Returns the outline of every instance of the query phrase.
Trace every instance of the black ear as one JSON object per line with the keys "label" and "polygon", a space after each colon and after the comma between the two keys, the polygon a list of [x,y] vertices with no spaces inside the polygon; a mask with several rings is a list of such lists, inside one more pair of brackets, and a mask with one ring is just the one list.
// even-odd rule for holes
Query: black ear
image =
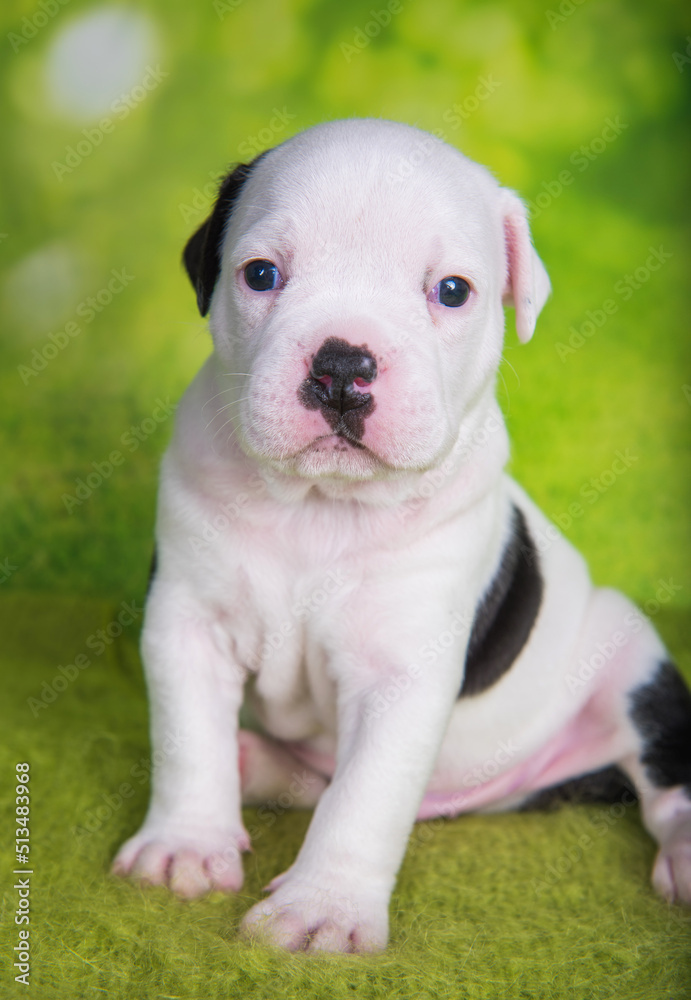
{"label": "black ear", "polygon": [[266,153],[262,153],[249,164],[239,164],[223,181],[220,187],[216,202],[210,216],[191,237],[185,247],[183,254],[183,262],[197,295],[198,308],[203,317],[208,313],[211,297],[221,268],[221,246],[227,222],[230,216],[235,202],[245,182],[258,162]]}

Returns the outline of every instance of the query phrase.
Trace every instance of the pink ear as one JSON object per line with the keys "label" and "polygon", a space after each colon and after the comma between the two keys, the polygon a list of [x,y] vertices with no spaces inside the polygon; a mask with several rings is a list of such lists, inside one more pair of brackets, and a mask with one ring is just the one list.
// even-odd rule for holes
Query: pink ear
{"label": "pink ear", "polygon": [[550,283],[545,269],[532,244],[525,206],[512,191],[502,190],[504,205],[503,221],[507,261],[507,277],[503,295],[504,305],[514,305],[516,313],[516,327],[519,340],[524,343],[530,339],[534,331],[537,318],[550,292]]}

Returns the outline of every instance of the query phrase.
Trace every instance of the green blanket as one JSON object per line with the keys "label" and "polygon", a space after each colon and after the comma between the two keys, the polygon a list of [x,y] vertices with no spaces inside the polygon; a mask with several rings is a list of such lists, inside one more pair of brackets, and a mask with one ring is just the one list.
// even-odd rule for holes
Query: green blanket
{"label": "green blanket", "polygon": [[[2,893],[0,997],[218,998],[427,997],[687,1000],[691,995],[691,915],[656,899],[648,883],[655,847],[640,825],[636,806],[571,807],[552,813],[466,817],[416,826],[393,900],[391,947],[378,958],[287,956],[237,943],[238,922],[271,877],[290,864],[310,819],[306,813],[284,813],[271,824],[251,813],[246,822],[263,830],[247,860],[242,894],[181,903],[162,890],[143,891],[107,875],[112,854],[145,814],[151,766],[145,697],[136,645],[152,543],[157,467],[180,395],[209,351],[209,337],[178,259],[184,243],[209,210],[219,172],[317,121],[356,115],[395,118],[436,132],[488,167],[530,203],[532,232],[555,289],[530,344],[519,348],[510,316],[498,389],[513,443],[511,471],[588,559],[596,583],[620,587],[645,608],[691,679],[690,479],[691,371],[688,334],[689,204],[687,193],[691,24],[686,0],[634,5],[627,0],[376,0],[131,0],[5,0],[0,11],[0,456],[0,662],[2,666]],[[29,813],[14,814],[16,787],[29,784]],[[13,981],[23,963],[29,927],[30,986]]]}
{"label": "green blanket", "polygon": [[[108,875],[109,862],[121,841],[136,829],[145,811],[152,760],[147,738],[145,692],[136,648],[137,622],[109,642],[138,602],[114,602],[17,594],[0,600],[0,628],[5,689],[0,726],[13,737],[2,753],[2,808],[9,811],[15,791],[9,787],[16,762],[30,764],[30,875],[6,876],[1,941],[5,964],[0,996],[146,998],[336,998],[365,997],[438,998],[526,998],[680,1000],[691,995],[691,914],[658,900],[648,883],[655,847],[641,826],[637,806],[627,803],[562,809],[556,812],[464,817],[416,825],[391,906],[391,946],[378,957],[289,955],[238,942],[236,935],[241,916],[261,895],[261,887],[293,861],[309,822],[309,813],[285,812],[271,822],[246,809],[245,824],[262,831],[245,861],[246,883],[238,897],[215,896],[183,903],[161,888],[144,890]],[[30,988],[10,982],[9,967],[20,928],[12,919],[20,902],[16,883],[30,882]],[[679,615],[660,614],[660,625],[674,652],[682,650]],[[16,868],[8,823],[0,857],[5,874]]]}

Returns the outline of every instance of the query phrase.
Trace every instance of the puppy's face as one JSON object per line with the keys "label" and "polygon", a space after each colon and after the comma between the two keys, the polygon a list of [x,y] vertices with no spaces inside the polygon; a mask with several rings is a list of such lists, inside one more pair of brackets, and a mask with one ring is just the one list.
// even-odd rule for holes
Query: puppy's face
{"label": "puppy's face", "polygon": [[198,290],[202,312],[210,302],[210,323],[216,351],[240,402],[230,409],[244,451],[278,470],[305,477],[359,480],[433,468],[452,447],[464,419],[494,380],[503,341],[503,301],[516,301],[520,333],[526,340],[550,286],[530,244],[522,205],[484,170],[445,144],[406,126],[380,121],[349,121],[320,126],[293,138],[240,171],[234,187],[222,192],[214,214],[189,243],[185,261]]}

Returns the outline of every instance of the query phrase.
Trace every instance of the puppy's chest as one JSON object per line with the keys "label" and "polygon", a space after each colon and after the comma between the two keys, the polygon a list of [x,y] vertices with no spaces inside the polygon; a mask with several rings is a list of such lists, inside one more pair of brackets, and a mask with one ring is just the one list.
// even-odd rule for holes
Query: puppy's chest
{"label": "puppy's chest", "polygon": [[463,566],[448,553],[472,551],[477,534],[458,525],[431,536],[426,534],[408,545],[392,543],[402,531],[398,524],[360,514],[358,523],[350,511],[326,504],[314,510],[307,506],[289,518],[248,517],[214,550],[210,567],[214,591],[212,603],[221,610],[235,659],[249,671],[248,692],[259,720],[271,734],[284,739],[302,739],[336,729],[336,678],[350,684],[353,671],[363,684],[365,673],[377,677],[410,662],[426,638],[446,628],[450,610],[465,604],[465,587]]}
{"label": "puppy's chest", "polygon": [[228,568],[220,597],[226,631],[236,660],[248,670],[247,699],[262,726],[276,737],[300,739],[335,727],[335,686],[328,672],[329,650],[343,641],[344,615],[352,579],[342,566],[319,563],[306,569],[298,559],[288,560],[257,547],[252,556]]}

